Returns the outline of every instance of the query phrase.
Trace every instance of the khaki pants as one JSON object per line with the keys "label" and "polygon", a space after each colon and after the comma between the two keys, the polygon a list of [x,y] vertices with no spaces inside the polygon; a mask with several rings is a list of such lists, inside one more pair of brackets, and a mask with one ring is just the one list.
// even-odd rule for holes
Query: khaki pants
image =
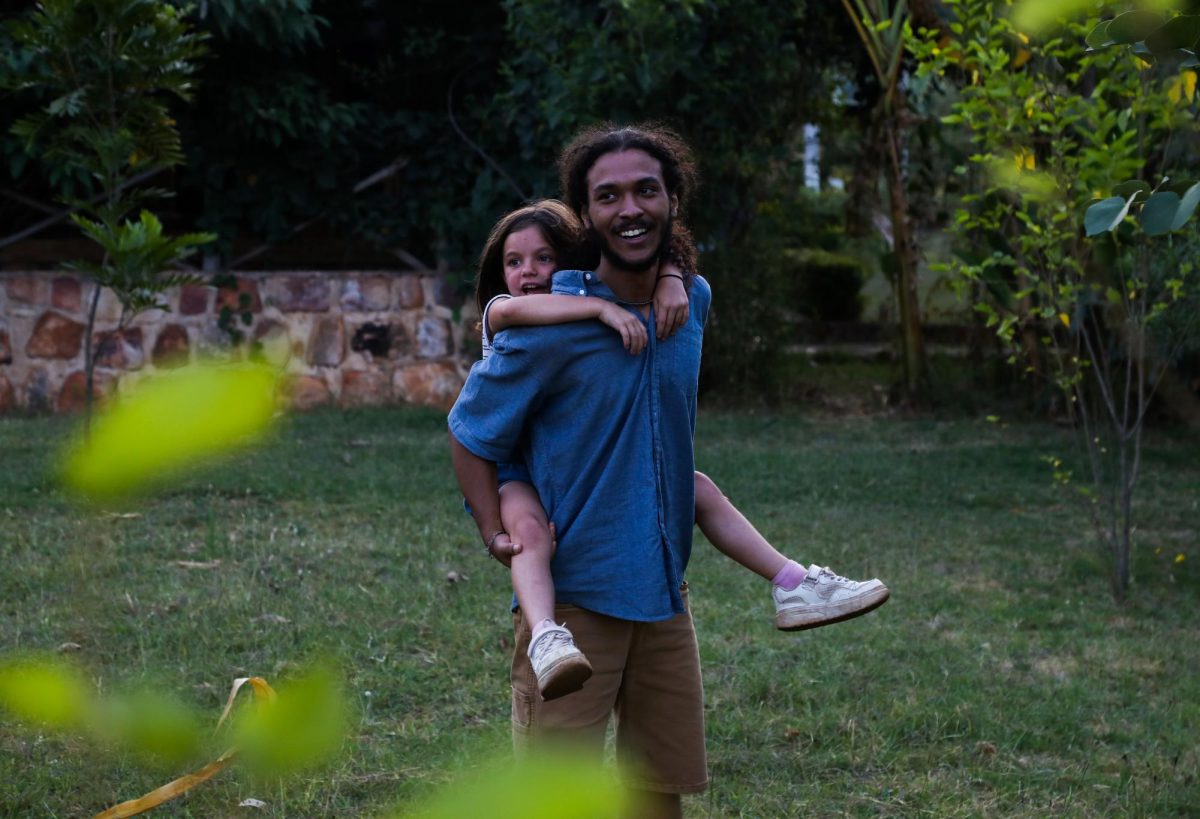
{"label": "khaki pants", "polygon": [[572,631],[576,644],[592,664],[593,674],[581,690],[547,703],[541,700],[527,653],[531,633],[519,611],[514,613],[515,644],[511,675],[514,747],[520,752],[565,742],[601,759],[610,715],[615,715],[617,760],[627,785],[636,789],[677,794],[702,792],[708,783],[704,742],[703,697],[698,648],[684,584],[685,613],[664,621],[645,623],[617,619],[568,605],[556,606],[554,618]]}

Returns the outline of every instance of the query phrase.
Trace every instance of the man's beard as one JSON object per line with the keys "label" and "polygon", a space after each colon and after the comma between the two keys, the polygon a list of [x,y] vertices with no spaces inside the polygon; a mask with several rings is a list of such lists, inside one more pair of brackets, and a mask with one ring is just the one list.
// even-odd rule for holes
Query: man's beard
{"label": "man's beard", "polygon": [[587,232],[588,242],[592,247],[597,248],[606,261],[615,269],[631,273],[643,273],[656,265],[667,256],[672,236],[673,219],[669,216],[662,227],[662,235],[657,251],[645,259],[638,261],[631,261],[622,256],[611,246],[607,235],[600,233],[593,225],[589,225]]}

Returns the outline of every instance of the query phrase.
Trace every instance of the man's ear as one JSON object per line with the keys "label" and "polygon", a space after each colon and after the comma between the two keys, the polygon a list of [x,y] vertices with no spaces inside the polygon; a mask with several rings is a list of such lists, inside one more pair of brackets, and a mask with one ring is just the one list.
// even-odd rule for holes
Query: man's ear
{"label": "man's ear", "polygon": [[585,209],[580,209],[579,216],[584,227],[588,229],[592,229],[592,224],[590,219]]}
{"label": "man's ear", "polygon": [[670,212],[672,219],[678,216],[679,201],[676,195],[672,194],[670,197]]}

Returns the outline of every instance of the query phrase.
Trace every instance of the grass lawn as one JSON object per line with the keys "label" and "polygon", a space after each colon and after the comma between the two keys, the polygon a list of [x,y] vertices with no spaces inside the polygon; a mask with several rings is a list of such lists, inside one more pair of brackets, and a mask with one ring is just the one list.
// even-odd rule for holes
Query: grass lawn
{"label": "grass lawn", "polygon": [[[782,550],[857,577],[881,576],[893,590],[892,602],[864,619],[796,635],[773,631],[767,586],[698,539],[688,575],[704,664],[712,788],[686,800],[687,816],[1194,816],[1200,801],[1200,627],[1195,619],[1200,588],[1200,442],[1168,431],[1151,435],[1139,492],[1135,587],[1128,605],[1116,607],[1081,507],[1053,484],[1042,455],[1072,453],[1070,432],[1047,425],[948,420],[709,412],[700,418],[696,460]],[[72,505],[53,484],[48,454],[70,429],[61,419],[0,419],[0,651],[47,650],[75,642],[71,656],[103,694],[147,684],[179,696],[214,724],[233,678],[256,673],[275,683],[318,657],[332,658],[343,670],[354,716],[343,754],[323,770],[274,783],[252,779],[236,765],[153,816],[379,816],[403,809],[468,768],[504,758],[508,751],[509,584],[503,570],[486,560],[453,483],[442,414],[410,409],[292,416],[261,446],[122,509],[85,510]],[[164,771],[74,737],[39,734],[0,720],[0,816],[83,817],[145,792],[206,760]],[[247,796],[267,802],[264,810],[237,807]]]}

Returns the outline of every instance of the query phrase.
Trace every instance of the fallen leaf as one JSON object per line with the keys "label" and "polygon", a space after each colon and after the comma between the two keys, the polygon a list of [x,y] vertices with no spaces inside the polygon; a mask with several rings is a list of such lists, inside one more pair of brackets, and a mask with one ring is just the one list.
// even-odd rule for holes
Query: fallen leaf
{"label": "fallen leaf", "polygon": [[267,613],[254,618],[253,621],[280,624],[284,624],[291,623],[289,619],[281,615],[271,613]]}
{"label": "fallen leaf", "polygon": [[75,642],[68,641],[61,644],[56,648],[56,652],[61,653],[66,653],[78,651],[82,649],[81,645]]}
{"label": "fallen leaf", "polygon": [[997,752],[997,748],[995,744],[987,741],[980,741],[976,743],[976,751],[984,756],[994,756]]}
{"label": "fallen leaf", "polygon": [[247,798],[239,803],[239,807],[247,807],[263,809],[267,807],[267,803],[261,800],[251,798]]}
{"label": "fallen leaf", "polygon": [[468,579],[466,575],[454,570],[452,570],[447,573],[446,578],[447,581],[452,584],[466,581]]}

